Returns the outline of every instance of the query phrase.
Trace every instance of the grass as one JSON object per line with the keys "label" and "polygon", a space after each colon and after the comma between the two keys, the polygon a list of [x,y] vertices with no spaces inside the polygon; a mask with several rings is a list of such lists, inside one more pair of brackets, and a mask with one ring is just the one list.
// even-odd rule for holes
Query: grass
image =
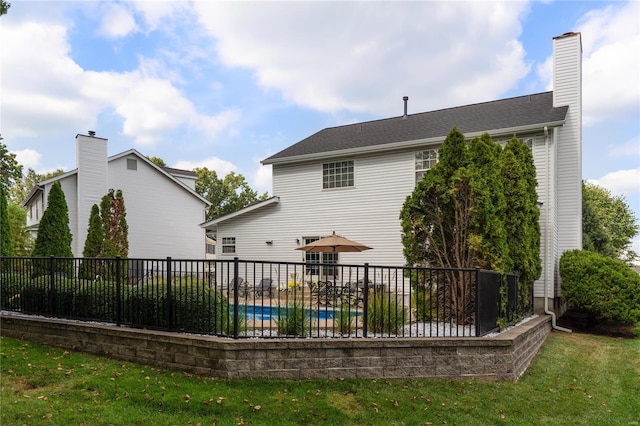
{"label": "grass", "polygon": [[0,424],[7,425],[147,425],[234,425],[353,424],[357,425],[446,424],[484,425],[489,424],[532,425],[638,425],[640,421],[640,339],[627,340],[580,334],[552,333],[531,366],[517,383],[468,380],[355,380],[277,380],[255,379],[228,380],[202,377],[88,355],[2,337],[0,349],[1,372]]}

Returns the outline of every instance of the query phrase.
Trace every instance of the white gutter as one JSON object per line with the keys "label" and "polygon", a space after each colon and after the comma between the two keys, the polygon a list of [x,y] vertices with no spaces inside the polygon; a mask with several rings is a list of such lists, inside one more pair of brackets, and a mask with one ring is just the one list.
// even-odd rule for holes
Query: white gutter
{"label": "white gutter", "polygon": [[557,325],[555,312],[551,311],[549,308],[548,296],[549,290],[550,278],[554,278],[551,274],[552,269],[551,265],[553,261],[552,252],[550,245],[550,241],[549,234],[551,233],[550,218],[551,193],[550,188],[551,174],[549,168],[550,162],[549,158],[550,154],[549,145],[549,130],[547,126],[544,127],[545,139],[546,169],[547,173],[546,192],[546,210],[545,249],[545,267],[544,288],[544,313],[547,315],[551,315],[552,323],[552,328],[555,330],[571,333],[572,330]]}

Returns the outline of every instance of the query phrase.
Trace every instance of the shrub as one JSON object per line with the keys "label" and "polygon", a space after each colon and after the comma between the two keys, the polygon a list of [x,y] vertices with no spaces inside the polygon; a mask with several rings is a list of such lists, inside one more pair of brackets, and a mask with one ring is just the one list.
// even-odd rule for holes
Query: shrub
{"label": "shrub", "polygon": [[30,279],[28,275],[8,272],[2,272],[0,278],[0,309],[5,309],[14,310],[20,308],[20,294],[23,288],[29,283]]}
{"label": "shrub", "polygon": [[351,304],[345,301],[341,303],[339,310],[335,311],[333,321],[333,325],[334,331],[339,333],[343,335],[347,335],[351,333],[353,329],[353,321],[355,317],[354,313],[351,310]]}
{"label": "shrub", "polygon": [[431,288],[421,285],[413,289],[412,294],[412,303],[415,310],[415,317],[417,321],[431,321],[434,317],[434,310],[436,310],[435,291]]}
{"label": "shrub", "polygon": [[303,304],[294,297],[293,302],[290,303],[286,310],[284,315],[280,315],[276,321],[279,335],[303,336],[310,330],[311,322],[310,313],[304,309]]}
{"label": "shrub", "polygon": [[[170,327],[179,330],[193,332],[220,334],[229,334],[233,332],[232,316],[229,307],[228,299],[219,292],[211,289],[199,282],[182,282],[182,280],[173,283],[171,297],[167,297],[167,284],[162,280],[157,282],[131,287],[125,287],[126,294],[123,301],[123,321],[131,324],[155,327]],[[244,318],[240,318],[239,332],[243,330],[245,325]],[[172,313],[170,325],[167,313],[170,308]]]}
{"label": "shrub", "polygon": [[395,293],[377,292],[370,296],[368,302],[367,322],[368,330],[375,333],[382,333],[397,334],[405,324],[407,317],[407,313],[406,309],[399,305],[398,300],[399,296]]}
{"label": "shrub", "polygon": [[572,308],[586,312],[602,320],[610,320],[626,324],[634,324],[640,321],[640,276],[629,268],[625,263],[619,260],[605,257],[596,253],[584,250],[573,250],[563,253],[560,262],[560,273],[562,280],[563,295]]}

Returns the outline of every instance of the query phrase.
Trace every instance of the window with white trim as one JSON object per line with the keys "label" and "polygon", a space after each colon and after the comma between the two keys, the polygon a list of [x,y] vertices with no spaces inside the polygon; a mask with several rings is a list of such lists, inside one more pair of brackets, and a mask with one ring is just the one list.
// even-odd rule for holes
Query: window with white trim
{"label": "window with white trim", "polygon": [[206,244],[206,253],[209,254],[215,254],[215,244],[207,243]]}
{"label": "window with white trim", "polygon": [[419,151],[415,153],[415,170],[416,184],[422,179],[426,171],[434,167],[438,160],[438,149],[427,149],[429,150]]}
{"label": "window with white trim", "polygon": [[[311,264],[309,270],[312,275],[319,275],[323,278],[336,276],[337,272],[337,268],[333,266],[323,266],[321,272],[320,265],[312,265],[315,264],[338,264],[338,253],[326,252],[305,252],[305,263]],[[317,237],[305,237],[303,240],[305,245],[309,244],[320,239]]]}
{"label": "window with white trim", "polygon": [[354,187],[354,164],[353,160],[345,160],[347,161],[342,161],[326,163],[323,164],[323,189],[328,189],[348,187]]}
{"label": "window with white trim", "polygon": [[222,242],[222,253],[225,254],[231,254],[236,253],[236,241],[235,237],[223,237]]}

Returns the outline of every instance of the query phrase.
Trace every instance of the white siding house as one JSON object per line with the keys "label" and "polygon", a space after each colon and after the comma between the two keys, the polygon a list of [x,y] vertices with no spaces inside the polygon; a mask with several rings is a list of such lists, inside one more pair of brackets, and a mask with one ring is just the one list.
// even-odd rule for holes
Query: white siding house
{"label": "white siding house", "polygon": [[159,167],[133,149],[107,158],[107,139],[92,136],[76,135],[77,169],[39,183],[23,203],[27,210],[27,225],[35,234],[47,201],[48,194],[53,183],[60,182],[64,192],[69,212],[69,225],[73,236],[72,250],[75,257],[81,257],[87,232],[92,204],[100,205],[100,200],[110,189],[121,190],[124,198],[128,228],[129,257],[162,259],[170,256],[177,259],[205,259],[205,235],[199,224],[205,219],[205,208],[210,204],[195,192],[195,172]]}
{"label": "white siding house", "polygon": [[558,263],[562,251],[581,247],[581,37],[579,33],[568,33],[554,39],[554,91],[417,114],[405,114],[398,117],[325,129],[264,160],[263,164],[272,165],[274,197],[234,213],[202,224],[205,229],[217,235],[217,259],[230,259],[236,256],[244,260],[304,261],[305,253],[294,250],[309,238],[325,236],[335,232],[374,248],[364,253],[340,253],[338,262],[343,264],[404,265],[399,214],[405,200],[422,174],[437,158],[436,150],[454,125],[470,139],[487,131],[495,140],[506,141],[514,135],[530,143],[537,172],[539,204],[540,208],[542,275],[534,286],[535,306],[538,312],[544,304],[545,288],[553,306],[560,294]]}

